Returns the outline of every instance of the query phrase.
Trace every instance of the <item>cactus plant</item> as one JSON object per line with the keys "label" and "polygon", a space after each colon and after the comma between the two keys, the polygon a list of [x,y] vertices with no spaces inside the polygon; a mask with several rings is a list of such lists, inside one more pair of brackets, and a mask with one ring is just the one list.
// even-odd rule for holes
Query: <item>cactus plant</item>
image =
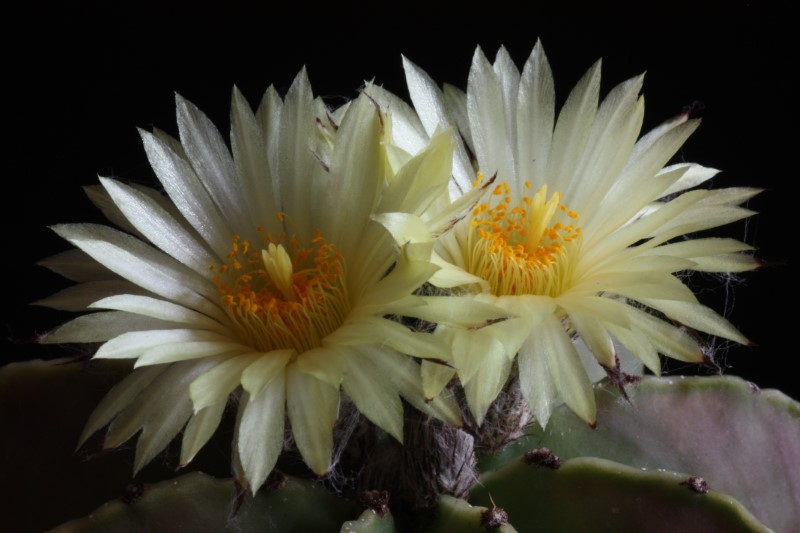
{"label": "cactus plant", "polygon": [[[224,479],[225,455],[217,448],[217,457],[198,457],[197,468],[215,472],[215,477],[197,472],[178,475],[158,462],[130,481],[131,450],[90,456],[73,452],[81,421],[121,368],[99,368],[96,362],[38,361],[8,365],[0,370],[0,412],[11,439],[2,440],[3,472],[16,482],[3,502],[17,511],[8,523],[14,531],[136,531],[145,524],[152,530],[174,530],[179,526],[197,531],[336,531],[371,532],[408,531],[480,531],[494,508],[505,510],[509,521],[498,525],[497,531],[581,531],[591,527],[611,531],[673,531],[683,523],[688,531],[792,531],[799,526],[800,483],[795,466],[800,460],[800,404],[773,390],[760,391],[738,378],[646,378],[628,389],[628,401],[607,380],[594,386],[602,423],[592,430],[566,407],[555,409],[552,431],[529,425],[524,436],[494,455],[477,456],[480,473],[465,500],[442,495],[433,509],[410,513],[390,493],[381,506],[365,507],[364,497],[335,495],[324,481],[293,476],[280,477],[254,496],[242,493],[232,479]],[[547,447],[561,461],[560,468],[538,456],[529,452]],[[44,507],[27,495],[44,487],[51,496]],[[666,402],[680,409],[659,409]]]}
{"label": "cactus plant", "polygon": [[[77,264],[80,285],[38,303],[65,310],[91,311],[43,337],[44,342],[102,343],[94,358],[134,359],[136,364],[63,361],[16,363],[0,369],[0,417],[11,438],[2,443],[3,473],[18,484],[4,502],[22,520],[8,523],[14,530],[95,531],[427,531],[648,530],[758,531],[799,529],[800,406],[785,396],[730,378],[641,378],[643,365],[659,374],[662,356],[707,363],[711,355],[687,327],[746,345],[748,340],[683,286],[678,271],[741,272],[759,266],[748,245],[731,239],[693,240],[686,235],[751,215],[739,205],[757,193],[755,189],[690,190],[716,172],[690,163],[663,167],[697,125],[684,113],[637,141],[642,118],[641,77],[620,84],[598,108],[599,67],[590,70],[572,94],[556,123],[549,66],[538,44],[521,76],[503,48],[493,66],[477,50],[467,93],[437,87],[419,67],[405,62],[414,109],[381,88],[368,85],[352,104],[331,111],[313,97],[303,71],[283,101],[272,88],[257,115],[234,90],[231,151],[205,114],[178,97],[180,142],[159,130],[141,133],[150,161],[169,196],[104,177],[88,194],[120,230],[86,224],[60,225],[55,231],[80,248],[49,261],[53,270],[68,273]],[[29,494],[49,490],[47,509]],[[125,442],[137,435],[135,456]],[[116,453],[100,453],[98,447],[124,448]]]}

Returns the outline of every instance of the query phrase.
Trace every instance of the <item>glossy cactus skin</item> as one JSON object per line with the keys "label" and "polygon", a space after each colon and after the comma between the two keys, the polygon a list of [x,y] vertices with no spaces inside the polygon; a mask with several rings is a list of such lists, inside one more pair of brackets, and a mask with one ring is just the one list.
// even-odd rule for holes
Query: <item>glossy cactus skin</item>
{"label": "glossy cactus skin", "polygon": [[543,446],[553,449],[563,459],[586,457],[602,458],[647,471],[665,470],[703,478],[713,490],[725,493],[736,499],[758,519],[775,531],[800,530],[800,513],[789,510],[800,509],[800,470],[796,467],[800,452],[800,404],[777,390],[760,390],[753,384],[734,377],[671,378],[648,378],[628,390],[630,401],[625,401],[611,385],[602,382],[596,386],[599,424],[594,430],[580,422],[565,409],[557,409],[546,431],[531,425],[528,435],[494,456],[485,458],[479,466],[484,470],[490,470],[518,456],[527,449]]}
{"label": "glossy cactus skin", "polygon": [[[99,441],[75,453],[76,437],[96,401],[125,369],[96,364],[34,361],[0,367],[0,415],[6,437],[0,441],[2,469],[15,484],[2,503],[21,518],[9,524],[14,531],[135,531],[145,525],[152,530],[176,530],[178,526],[196,531],[340,531],[370,533],[406,532],[579,530],[586,527],[617,531],[675,531],[678,524],[702,525],[704,531],[790,531],[800,529],[800,474],[792,465],[800,464],[800,404],[776,391],[761,391],[739,378],[648,378],[628,389],[628,402],[607,382],[596,387],[600,424],[592,430],[564,408],[557,409],[546,431],[530,426],[525,436],[492,456],[479,457],[480,481],[465,500],[442,495],[434,511],[404,517],[363,509],[351,500],[332,494],[322,481],[289,477],[254,496],[238,493],[234,481],[196,472],[180,475],[173,472],[174,460],[160,460],[131,480],[131,449],[98,454]],[[214,443],[206,457],[198,457],[197,468],[224,478],[228,443]],[[525,452],[544,446],[560,457],[561,465],[541,452],[525,457]],[[47,491],[47,506],[29,496],[36,492]],[[496,518],[507,513],[508,523]]]}
{"label": "glossy cactus skin", "polygon": [[667,471],[645,471],[603,459],[584,457],[567,460],[557,471],[533,466],[519,459],[483,476],[482,483],[473,490],[471,501],[485,505],[493,500],[506,509],[510,520],[519,531],[567,531],[664,532],[683,531],[766,532],[770,531],[734,499],[725,494],[712,491],[701,494],[687,487],[688,475]]}

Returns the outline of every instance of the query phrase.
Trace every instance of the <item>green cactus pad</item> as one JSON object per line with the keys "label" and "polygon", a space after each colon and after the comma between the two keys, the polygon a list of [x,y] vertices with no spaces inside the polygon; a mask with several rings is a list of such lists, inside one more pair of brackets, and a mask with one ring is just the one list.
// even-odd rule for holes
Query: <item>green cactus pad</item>
{"label": "green cactus pad", "polygon": [[339,533],[397,533],[392,515],[389,513],[382,517],[377,513],[371,509],[367,509],[355,520],[351,520],[343,523]]}
{"label": "green cactus pad", "polygon": [[216,479],[198,472],[194,472],[180,477],[144,487],[138,497],[128,503],[116,500],[105,504],[84,518],[67,522],[50,533],[98,533],[112,531],[116,533],[137,533],[143,531],[190,531],[194,533],[214,533],[224,531],[234,531],[238,533],[305,533],[313,531],[335,531],[337,526],[356,514],[355,508],[345,501],[334,496],[318,483],[287,477],[285,484],[270,492],[262,490],[253,497],[247,493],[243,494],[244,500],[236,513],[232,514],[237,497],[235,485],[231,479]]}
{"label": "green cactus pad", "polygon": [[[71,519],[84,516],[104,502],[135,490],[140,483],[150,483],[174,477],[177,464],[177,451],[167,460],[157,459],[133,478],[133,445],[124,445],[118,450],[102,451],[102,437],[98,435],[76,451],[80,434],[90,415],[102,397],[130,371],[131,363],[118,361],[73,361],[62,359],[47,361],[39,360],[9,364],[0,368],[0,427],[5,438],[0,439],[0,471],[8,489],[4,491],[3,505],[15,511],[4,515],[3,527],[16,533],[41,532]],[[189,468],[198,468],[222,477],[230,475],[230,434],[201,452]]]}
{"label": "green cactus pad", "polygon": [[597,427],[593,430],[562,406],[556,410],[544,432],[535,424],[529,427],[529,434],[496,456],[484,458],[480,466],[483,471],[496,467],[532,448],[547,447],[563,459],[578,457],[600,457],[642,469],[665,469],[702,477],[712,489],[732,495],[761,521],[776,531],[800,531],[800,449],[800,404],[775,390],[760,391],[750,383],[735,377],[672,377],[668,378],[644,378],[640,383],[628,387],[629,403],[609,383],[601,383],[596,387]]}
{"label": "green cactus pad", "polygon": [[511,523],[521,532],[566,532],[581,531],[625,533],[673,533],[679,531],[700,531],[708,533],[765,532],[769,531],[742,506],[727,495],[715,492],[699,493],[688,486],[688,476],[666,471],[645,471],[598,458],[578,458],[565,461],[558,469],[539,468],[519,459],[481,477],[481,483],[473,489],[471,501],[488,506],[493,502],[507,511]]}
{"label": "green cactus pad", "polygon": [[485,533],[492,531],[499,533],[513,533],[517,531],[512,525],[506,524],[495,528],[491,528],[483,526],[484,514],[494,507],[490,502],[488,507],[473,505],[464,500],[450,496],[441,496],[438,505],[434,522],[425,529],[425,533]]}
{"label": "green cactus pad", "polygon": [[79,436],[90,414],[100,399],[119,379],[130,365],[120,364],[71,363],[65,360],[37,361],[8,364],[0,369],[0,425],[4,436],[0,441],[0,471],[6,485],[3,503],[15,512],[4,514],[5,525],[11,531],[42,531],[66,520],[86,514],[102,502],[121,494],[131,481],[132,469],[130,456],[123,454],[76,451]]}

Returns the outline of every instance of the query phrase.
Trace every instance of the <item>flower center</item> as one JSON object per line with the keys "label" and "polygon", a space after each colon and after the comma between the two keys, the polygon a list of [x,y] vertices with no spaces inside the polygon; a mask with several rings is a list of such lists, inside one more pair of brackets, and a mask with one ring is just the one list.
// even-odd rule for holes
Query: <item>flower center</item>
{"label": "flower center", "polygon": [[344,279],[344,259],[331,243],[326,242],[318,230],[310,244],[305,246],[283,233],[276,238],[271,234],[264,235],[262,246],[256,249],[246,240],[234,234],[231,250],[224,265],[212,265],[211,269],[217,273],[213,278],[225,308],[233,320],[243,341],[259,351],[293,348],[300,353],[322,345],[321,340],[341,325],[350,309]]}
{"label": "flower center", "polygon": [[[468,240],[467,270],[489,282],[492,293],[498,295],[530,294],[555,296],[565,289],[568,277],[571,257],[581,237],[581,229],[573,224],[579,215],[561,203],[561,193],[557,192],[547,198],[547,186],[543,185],[533,196],[524,195],[518,205],[512,205],[511,191],[507,183],[503,182],[496,186],[489,201],[478,205],[472,212]],[[480,183],[483,176],[479,172],[476,184]],[[525,189],[531,189],[531,182],[525,182]]]}

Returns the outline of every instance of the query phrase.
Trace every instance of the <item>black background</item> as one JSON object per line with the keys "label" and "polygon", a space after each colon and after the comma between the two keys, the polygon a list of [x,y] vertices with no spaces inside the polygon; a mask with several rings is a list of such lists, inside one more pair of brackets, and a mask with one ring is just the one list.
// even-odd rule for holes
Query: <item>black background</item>
{"label": "black background", "polygon": [[[790,369],[796,357],[796,306],[793,279],[797,224],[790,220],[790,180],[796,179],[795,89],[787,79],[797,65],[789,50],[791,31],[785,19],[765,17],[750,7],[738,18],[706,17],[689,10],[646,19],[537,17],[511,12],[502,17],[492,15],[407,17],[388,12],[378,16],[354,9],[324,17],[290,16],[241,6],[201,12],[194,6],[127,7],[64,3],[7,15],[7,22],[18,34],[5,34],[5,129],[2,208],[2,282],[6,298],[2,306],[0,363],[31,358],[52,358],[76,354],[74,346],[36,346],[30,339],[68,319],[68,314],[29,306],[30,302],[70,285],[34,262],[69,247],[45,227],[62,222],[103,221],[80,188],[96,182],[96,174],[156,185],[135,129],[157,126],[175,134],[174,92],[179,92],[205,111],[226,132],[231,89],[235,83],[254,106],[271,82],[283,94],[300,68],[306,64],[314,91],[335,106],[356,95],[363,80],[371,79],[406,97],[401,54],[405,54],[437,79],[464,87],[474,47],[480,44],[491,59],[503,43],[520,66],[541,37],[553,69],[560,102],[582,74],[596,59],[603,57],[603,90],[646,70],[644,92],[646,100],[645,130],[691,106],[705,122],[677,157],[724,170],[714,181],[715,186],[749,185],[766,189],[748,205],[761,214],[717,231],[755,245],[767,266],[730,285],[712,276],[695,276],[691,281],[702,301],[725,313],[757,346],[721,346],[719,353],[728,372],[799,397],[800,386]],[[670,373],[694,372],[693,368],[671,362]]]}

